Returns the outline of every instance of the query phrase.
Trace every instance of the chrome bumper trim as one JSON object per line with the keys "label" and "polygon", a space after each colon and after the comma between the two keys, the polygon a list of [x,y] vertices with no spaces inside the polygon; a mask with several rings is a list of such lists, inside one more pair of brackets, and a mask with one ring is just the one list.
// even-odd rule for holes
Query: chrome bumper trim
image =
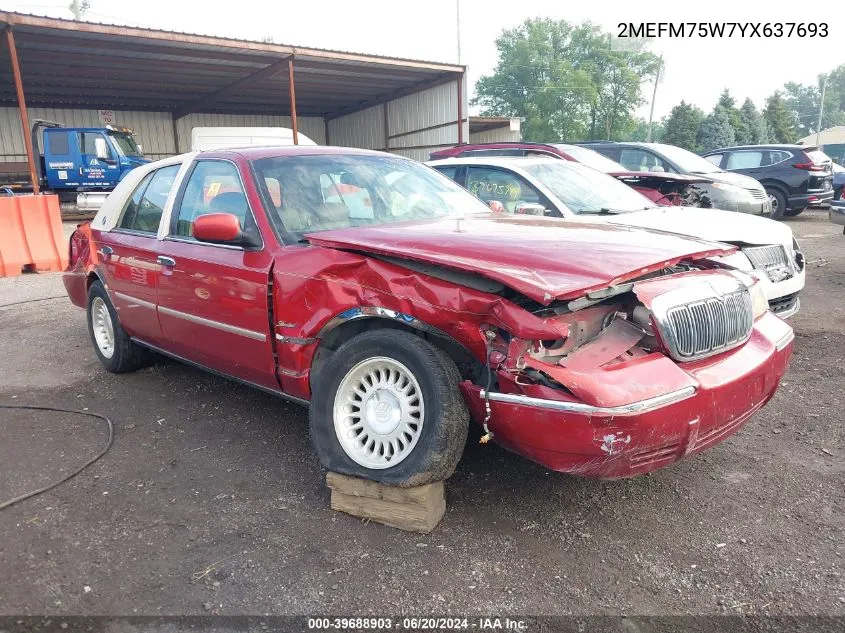
{"label": "chrome bumper trim", "polygon": [[[689,386],[682,389],[644,400],[614,407],[599,407],[580,403],[534,398],[517,394],[509,394],[494,392],[489,392],[489,400],[492,401],[516,404],[554,411],[606,416],[622,416],[638,414],[666,406],[693,396],[697,389],[693,386]],[[479,395],[483,400],[486,396],[486,391],[482,390]]]}
{"label": "chrome bumper trim", "polygon": [[795,337],[794,332],[790,327],[790,331],[775,344],[776,351],[781,351],[787,347],[789,343],[793,341]]}

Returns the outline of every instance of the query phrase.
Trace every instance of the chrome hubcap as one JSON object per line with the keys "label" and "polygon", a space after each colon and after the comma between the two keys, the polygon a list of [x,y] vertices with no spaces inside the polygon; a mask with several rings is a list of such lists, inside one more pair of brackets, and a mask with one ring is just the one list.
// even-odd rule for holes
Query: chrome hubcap
{"label": "chrome hubcap", "polygon": [[343,450],[356,463],[370,469],[385,469],[396,465],[408,457],[413,450],[421,433],[424,417],[424,403],[419,383],[407,367],[392,358],[376,357],[360,362],[348,372],[341,382],[336,395],[333,412],[336,435]]}
{"label": "chrome hubcap", "polygon": [[111,358],[114,352],[114,331],[111,316],[108,307],[103,299],[99,297],[95,297],[91,306],[91,317],[93,334],[98,348],[101,354],[106,358]]}

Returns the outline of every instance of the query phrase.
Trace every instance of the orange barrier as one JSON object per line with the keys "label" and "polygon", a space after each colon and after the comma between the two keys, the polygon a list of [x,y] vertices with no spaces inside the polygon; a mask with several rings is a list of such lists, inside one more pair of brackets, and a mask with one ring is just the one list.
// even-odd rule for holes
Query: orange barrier
{"label": "orange barrier", "polygon": [[68,251],[62,227],[58,195],[28,195],[0,196],[0,277],[20,275],[24,268],[40,271],[63,271],[68,265]]}

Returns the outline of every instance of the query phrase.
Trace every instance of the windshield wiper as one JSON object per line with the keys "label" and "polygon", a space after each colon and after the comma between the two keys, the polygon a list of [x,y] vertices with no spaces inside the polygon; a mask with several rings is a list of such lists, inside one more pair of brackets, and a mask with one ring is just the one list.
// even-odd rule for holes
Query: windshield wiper
{"label": "windshield wiper", "polygon": [[578,211],[578,215],[613,215],[630,212],[629,210],[613,209],[605,207],[601,207],[603,208],[582,210]]}

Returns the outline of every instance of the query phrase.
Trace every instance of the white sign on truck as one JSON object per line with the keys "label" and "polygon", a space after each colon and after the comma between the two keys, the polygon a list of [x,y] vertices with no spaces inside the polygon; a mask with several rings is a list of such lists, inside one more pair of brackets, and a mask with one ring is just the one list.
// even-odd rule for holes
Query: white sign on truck
{"label": "white sign on truck", "polygon": [[[293,145],[293,129],[281,127],[194,127],[191,134],[191,150],[195,151],[252,146],[270,146]],[[298,145],[316,145],[316,143],[300,132],[298,136]]]}

